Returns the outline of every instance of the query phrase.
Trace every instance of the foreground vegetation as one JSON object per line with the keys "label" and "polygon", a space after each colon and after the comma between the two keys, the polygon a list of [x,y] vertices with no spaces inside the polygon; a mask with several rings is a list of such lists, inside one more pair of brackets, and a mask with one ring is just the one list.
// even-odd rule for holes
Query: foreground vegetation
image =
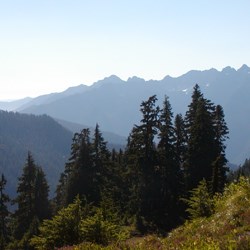
{"label": "foreground vegetation", "polygon": [[62,248],[66,250],[79,250],[102,249],[106,250],[129,249],[133,250],[154,249],[172,249],[194,250],[207,249],[211,250],[236,249],[250,249],[250,179],[246,178],[241,178],[238,183],[231,183],[225,190],[223,194],[214,196],[213,201],[213,213],[208,217],[198,217],[187,221],[185,224],[170,232],[167,237],[159,237],[155,235],[150,235],[142,237],[135,237],[125,241],[120,241],[104,247],[100,245],[91,243],[83,243],[74,247]]}

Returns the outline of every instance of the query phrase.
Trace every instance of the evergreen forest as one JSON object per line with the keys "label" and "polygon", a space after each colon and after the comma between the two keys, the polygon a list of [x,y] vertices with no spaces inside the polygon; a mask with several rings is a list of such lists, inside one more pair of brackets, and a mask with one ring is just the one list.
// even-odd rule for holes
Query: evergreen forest
{"label": "evergreen forest", "polygon": [[[229,172],[225,150],[229,131],[225,121],[223,107],[205,98],[198,85],[195,85],[186,114],[173,114],[169,98],[165,96],[163,103],[159,104],[156,95],[151,96],[140,104],[141,122],[133,126],[127,140],[127,144],[124,150],[109,150],[98,123],[95,128],[94,135],[90,136],[90,130],[86,128],[74,134],[71,144],[71,152],[58,181],[54,197],[49,199],[49,186],[43,168],[38,165],[32,154],[32,148],[27,153],[27,157],[18,180],[15,199],[11,199],[6,191],[8,182],[3,172],[0,181],[0,249],[17,249],[24,250],[41,249],[45,250],[58,249],[198,249],[250,249],[250,212],[249,207],[250,192],[249,170],[250,163],[248,159],[236,172]],[[212,225],[216,233],[212,234]],[[228,229],[229,234],[224,236]],[[230,214],[223,213],[228,210]]]}

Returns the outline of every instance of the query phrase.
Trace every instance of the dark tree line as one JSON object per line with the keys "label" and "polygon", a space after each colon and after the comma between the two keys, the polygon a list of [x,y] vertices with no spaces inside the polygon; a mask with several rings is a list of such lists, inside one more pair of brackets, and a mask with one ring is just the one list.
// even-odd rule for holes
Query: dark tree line
{"label": "dark tree line", "polygon": [[33,249],[29,244],[30,238],[38,233],[39,224],[51,215],[73,203],[77,196],[86,203],[105,211],[102,216],[115,218],[124,225],[134,225],[138,233],[155,232],[166,232],[181,223],[186,217],[186,205],[182,198],[188,198],[191,191],[202,181],[206,183],[211,196],[218,192],[222,192],[226,183],[227,173],[225,150],[225,142],[227,138],[228,130],[224,117],[223,108],[219,105],[215,105],[202,94],[198,85],[193,89],[192,99],[185,116],[178,114],[174,117],[168,97],[164,99],[162,107],[158,105],[156,95],[152,96],[147,100],[142,102],[140,108],[142,118],[139,124],[134,125],[128,138],[126,149],[122,151],[108,150],[104,139],[97,123],[93,138],[90,138],[90,129],[84,129],[79,133],[75,133],[71,146],[71,154],[60,177],[55,196],[52,202],[48,202],[48,186],[42,169],[36,165],[30,153],[23,169],[23,173],[19,180],[16,200],[17,208],[11,217],[11,223],[6,223],[9,216],[6,204],[10,199],[4,193],[6,181],[3,175],[0,184],[0,205],[1,245],[11,240],[10,249]]}
{"label": "dark tree line", "polygon": [[198,85],[196,85],[192,95],[192,99],[185,117],[178,113],[174,119],[169,97],[165,97],[162,107],[157,105],[157,96],[152,96],[141,104],[140,109],[142,116],[140,124],[134,126],[128,138],[127,146],[124,152],[108,151],[98,125],[93,139],[89,139],[89,129],[82,130],[80,134],[75,134],[71,148],[71,156],[61,176],[56,195],[56,207],[61,208],[72,202],[74,198],[78,194],[89,202],[100,206],[108,200],[112,202],[118,213],[124,216],[125,221],[133,218],[138,230],[142,232],[160,230],[167,230],[179,224],[185,215],[185,207],[180,198],[189,196],[189,191],[198,186],[201,180],[206,179],[211,195],[222,191],[226,182],[227,162],[225,155],[225,140],[227,139],[228,129],[225,122],[223,110],[220,105],[215,105],[203,96]]}

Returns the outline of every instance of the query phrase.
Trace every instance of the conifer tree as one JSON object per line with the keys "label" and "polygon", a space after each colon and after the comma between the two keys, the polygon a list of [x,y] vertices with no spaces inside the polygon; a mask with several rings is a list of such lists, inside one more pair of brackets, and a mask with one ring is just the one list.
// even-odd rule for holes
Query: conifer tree
{"label": "conifer tree", "polygon": [[222,107],[219,105],[215,106],[210,100],[204,98],[204,97],[200,90],[198,85],[195,85],[192,97],[192,101],[186,114],[186,118],[187,144],[187,150],[184,163],[187,182],[187,186],[189,190],[197,186],[200,180],[204,177],[210,184],[211,193],[222,192],[226,181],[226,177],[227,167],[225,166],[227,162],[225,155],[225,145],[224,143],[227,138],[228,130],[224,117],[224,113]]}
{"label": "conifer tree", "polygon": [[109,181],[108,179],[113,177],[108,174],[108,173],[111,166],[110,157],[110,153],[108,149],[107,148],[107,142],[105,142],[101,132],[100,131],[99,126],[100,125],[96,124],[93,141],[92,145],[93,149],[93,172],[94,170],[93,177],[93,189],[94,195],[95,197],[93,198],[96,204],[99,204],[101,199],[101,193],[104,192],[105,186]]}
{"label": "conifer tree", "polygon": [[211,183],[212,193],[221,192],[223,191],[226,181],[227,177],[226,174],[228,170],[228,167],[226,166],[227,160],[225,154],[225,149],[226,147],[224,143],[228,137],[228,128],[225,121],[224,116],[223,108],[219,105],[217,105],[214,112],[214,119],[215,137],[215,141],[216,157],[212,165],[213,167],[213,173]]}
{"label": "conifer tree", "polygon": [[93,151],[94,159],[95,163],[93,163],[97,166],[98,164],[102,165],[104,162],[110,158],[110,153],[108,149],[107,148],[107,143],[104,139],[101,132],[100,131],[99,126],[100,125],[96,124],[93,141],[93,146],[94,150]]}
{"label": "conifer tree", "polygon": [[159,131],[160,129],[159,136],[159,141],[158,148],[163,149],[167,152],[165,152],[165,157],[168,156],[172,159],[175,158],[174,155],[173,144],[175,139],[174,136],[174,128],[172,123],[173,115],[172,109],[170,104],[169,99],[166,95],[163,104],[163,108],[160,115],[159,124]]}
{"label": "conifer tree", "polygon": [[144,219],[149,222],[154,220],[156,200],[159,200],[160,193],[155,190],[155,187],[159,184],[158,180],[160,174],[157,162],[157,153],[154,141],[155,135],[157,134],[159,122],[159,114],[160,108],[156,104],[157,99],[155,95],[150,97],[147,101],[143,101],[140,108],[142,115],[141,124],[137,125],[133,128],[129,138],[127,151],[131,178],[131,192],[133,204],[132,207],[137,210],[133,212],[137,214],[138,227],[143,231],[143,223],[139,222]]}
{"label": "conifer tree", "polygon": [[179,197],[181,190],[181,180],[182,182],[181,174],[180,165],[176,156],[175,151],[174,144],[176,139],[175,134],[174,127],[172,122],[173,116],[172,109],[167,96],[163,103],[163,108],[160,114],[159,125],[159,140],[158,149],[159,155],[160,177],[159,184],[160,182],[160,190],[157,191],[160,193],[159,200],[157,201],[158,205],[155,212],[158,214],[159,218],[158,223],[165,227],[172,227],[175,223],[176,219],[178,216],[178,203]]}
{"label": "conifer tree", "polygon": [[56,196],[54,200],[55,200],[56,206],[56,210],[59,210],[69,204],[69,202],[73,200],[72,196],[70,199],[70,195],[69,191],[71,187],[69,186],[71,185],[69,181],[72,176],[73,175],[76,168],[77,163],[79,160],[80,152],[80,148],[82,136],[82,132],[80,133],[75,133],[72,139],[71,150],[71,154],[68,160],[68,162],[66,162],[64,171],[60,174],[59,182],[56,189]]}
{"label": "conifer tree", "polygon": [[37,167],[37,170],[35,182],[35,191],[34,198],[35,214],[37,218],[41,221],[50,217],[50,207],[48,195],[49,193],[49,187],[44,173],[41,167]]}
{"label": "conifer tree", "polygon": [[221,105],[217,105],[215,108],[214,112],[214,116],[215,134],[215,138],[217,150],[218,154],[225,156],[225,149],[226,147],[224,143],[225,143],[226,139],[228,139],[228,133],[229,133],[227,125],[225,121],[223,108],[222,107]]}
{"label": "conifer tree", "polygon": [[94,200],[93,188],[94,176],[95,175],[93,166],[93,162],[92,149],[90,141],[90,133],[89,129],[83,129],[78,137],[77,148],[78,149],[75,154],[71,156],[70,170],[68,176],[66,191],[66,195],[67,205],[73,202],[74,198],[78,195],[81,197],[85,196],[89,202],[93,202]]}
{"label": "conifer tree", "polygon": [[17,191],[18,195],[15,201],[17,203],[18,207],[15,213],[16,223],[15,238],[19,240],[20,240],[28,229],[35,215],[34,201],[36,173],[36,166],[34,162],[33,158],[30,152],[28,152],[28,155],[26,163],[23,169],[23,173],[19,180]]}
{"label": "conifer tree", "polygon": [[189,109],[186,115],[186,126],[188,138],[186,158],[184,166],[185,166],[185,172],[187,180],[187,186],[188,190],[190,190],[197,186],[199,182],[204,178],[208,181],[210,181],[212,176],[212,164],[216,157],[215,146],[215,136],[213,116],[214,108],[213,104],[208,100],[204,98],[199,89],[198,85],[195,86],[191,104],[189,105]]}
{"label": "conifer tree", "polygon": [[[150,98],[146,101],[142,102],[140,111],[141,111],[143,117],[141,121],[141,125],[136,127],[138,128],[137,129],[141,130],[143,137],[143,145],[141,146],[145,147],[144,152],[146,158],[148,162],[153,162],[154,160],[155,154],[155,150],[154,137],[157,133],[158,126],[159,120],[159,113],[160,109],[158,105],[157,107],[156,104],[157,98],[155,94],[154,96],[148,97]],[[149,168],[151,167],[149,164]]]}
{"label": "conifer tree", "polygon": [[211,215],[213,211],[213,201],[210,195],[210,193],[208,185],[204,178],[199,183],[197,187],[190,191],[191,195],[189,199],[184,201],[188,204],[188,207],[187,211],[189,214],[191,219],[194,219],[202,217],[207,217]]}
{"label": "conifer tree", "polygon": [[174,141],[175,154],[177,161],[181,169],[183,168],[183,163],[185,159],[186,147],[187,147],[186,142],[187,144],[187,138],[185,129],[185,125],[184,120],[181,114],[177,114],[175,118],[174,124],[174,128],[175,142]]}
{"label": "conifer tree", "polygon": [[192,98],[191,96],[192,100],[191,102],[188,106],[188,111],[186,112],[185,121],[185,125],[187,133],[188,138],[189,137],[191,132],[190,130],[194,122],[194,121],[198,107],[199,101],[203,98],[203,94],[201,92],[200,88],[198,84],[196,84],[193,89]]}
{"label": "conifer tree", "polygon": [[48,218],[49,214],[48,189],[48,185],[43,172],[41,168],[37,167],[30,152],[29,151],[26,163],[23,169],[23,173],[19,180],[17,191],[18,195],[15,201],[17,203],[18,207],[14,214],[15,222],[16,222],[14,235],[17,240],[21,240],[24,236],[25,238],[24,242],[28,242],[28,238],[27,240],[26,237],[31,237],[33,232],[37,230],[38,225],[43,219]]}
{"label": "conifer tree", "polygon": [[5,249],[6,243],[8,242],[9,238],[9,231],[7,223],[8,221],[9,213],[7,205],[10,200],[9,196],[5,193],[5,187],[7,182],[3,174],[2,174],[0,182],[0,249]]}

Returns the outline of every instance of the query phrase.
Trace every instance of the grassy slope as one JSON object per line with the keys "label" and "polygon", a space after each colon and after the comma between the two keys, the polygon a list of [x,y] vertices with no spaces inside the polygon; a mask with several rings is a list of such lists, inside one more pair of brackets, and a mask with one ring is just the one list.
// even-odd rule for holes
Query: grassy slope
{"label": "grassy slope", "polygon": [[191,221],[186,222],[184,225],[174,230],[165,238],[161,239],[154,235],[138,238],[133,238],[126,241],[104,247],[103,247],[89,243],[84,243],[76,247],[64,248],[64,250],[107,249],[105,250],[122,249],[131,249],[136,250],[149,249],[184,249],[193,250],[208,249],[212,250],[223,249],[250,249],[250,179],[242,179],[239,183],[230,185],[225,191],[223,196],[219,196],[215,198],[215,213],[208,218],[201,218]]}
{"label": "grassy slope", "polygon": [[201,218],[187,223],[183,226],[175,230],[164,240],[164,244],[170,249],[250,249],[250,185],[249,181],[242,181],[238,184],[232,184],[226,189],[223,197],[216,197],[215,212],[210,218]]}

